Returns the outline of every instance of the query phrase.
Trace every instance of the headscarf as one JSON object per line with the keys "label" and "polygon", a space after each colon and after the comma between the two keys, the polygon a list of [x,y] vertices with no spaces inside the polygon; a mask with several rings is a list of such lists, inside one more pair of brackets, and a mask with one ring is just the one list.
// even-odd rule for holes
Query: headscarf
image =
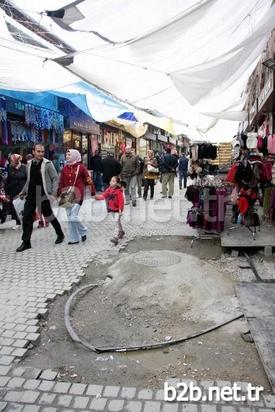
{"label": "headscarf", "polygon": [[81,162],[81,156],[79,151],[75,149],[69,149],[68,151],[70,152],[71,158],[70,162],[69,164],[71,165]]}
{"label": "headscarf", "polygon": [[22,159],[21,155],[17,154],[14,154],[10,156],[10,159],[12,163],[12,166],[16,168],[14,169],[19,169],[21,167],[21,163]]}

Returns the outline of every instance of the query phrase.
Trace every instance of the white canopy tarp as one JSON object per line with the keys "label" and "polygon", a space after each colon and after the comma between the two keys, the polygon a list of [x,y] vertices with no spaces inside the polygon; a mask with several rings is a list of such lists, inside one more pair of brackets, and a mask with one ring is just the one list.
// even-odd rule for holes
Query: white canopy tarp
{"label": "white canopy tarp", "polygon": [[[56,1],[12,0],[14,5],[42,24],[45,30],[55,34],[72,46],[75,50],[73,63],[63,70],[64,76],[56,76],[52,78],[51,62],[44,63],[45,81],[29,82],[31,91],[39,82],[41,90],[46,89],[50,81],[60,82],[60,87],[74,82],[71,74],[76,75],[120,98],[124,101],[139,107],[157,111],[165,117],[189,126],[193,130],[208,130],[212,121],[201,112],[224,112],[230,106],[233,111],[240,110],[239,100],[248,78],[260,56],[270,33],[275,24],[275,9],[272,0],[187,0],[154,1],[140,0],[115,0],[86,0],[74,2],[73,8],[67,7],[65,17],[62,27],[49,17],[40,14],[43,10],[56,10]],[[25,77],[17,79],[17,87],[25,88],[30,78],[25,71]],[[70,4],[70,1],[59,2],[59,7]],[[22,71],[27,69],[27,64],[22,66]],[[46,56],[52,60],[55,56]],[[0,62],[0,74],[3,67]],[[4,81],[9,82],[9,75]],[[60,57],[60,51],[55,54]]]}

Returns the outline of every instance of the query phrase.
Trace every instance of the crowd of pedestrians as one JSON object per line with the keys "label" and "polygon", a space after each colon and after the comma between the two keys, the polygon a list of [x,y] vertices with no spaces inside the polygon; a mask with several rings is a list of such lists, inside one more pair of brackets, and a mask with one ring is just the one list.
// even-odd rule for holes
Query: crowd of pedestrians
{"label": "crowd of pedestrians", "polygon": [[[1,206],[0,211],[1,224],[5,222],[7,214],[10,213],[18,228],[22,226],[22,243],[15,251],[20,252],[31,248],[31,239],[34,221],[39,220],[38,226],[46,226],[51,224],[56,234],[55,245],[64,242],[65,236],[59,221],[52,210],[52,202],[57,201],[59,206],[65,208],[68,220],[68,231],[67,240],[69,245],[75,245],[86,241],[88,234],[87,228],[82,222],[79,216],[80,209],[84,199],[86,187],[90,187],[91,195],[97,193],[94,200],[104,200],[114,223],[114,228],[111,241],[115,246],[124,235],[121,219],[125,205],[137,206],[137,197],[143,197],[144,201],[149,197],[154,200],[154,190],[156,182],[159,178],[162,184],[162,197],[172,199],[174,192],[175,179],[178,174],[179,189],[186,188],[187,181],[189,158],[184,154],[179,155],[174,151],[169,146],[163,154],[156,153],[152,150],[148,150],[147,156],[143,159],[137,155],[132,148],[128,147],[118,161],[111,152],[103,159],[97,150],[91,160],[91,173],[83,163],[79,151],[75,149],[69,149],[66,153],[66,164],[58,174],[54,163],[44,157],[45,151],[43,144],[35,144],[26,165],[22,163],[22,158],[18,153],[10,156],[6,179],[1,178],[0,183],[1,194],[0,199]],[[22,214],[19,214],[15,206],[17,199],[22,199]]]}

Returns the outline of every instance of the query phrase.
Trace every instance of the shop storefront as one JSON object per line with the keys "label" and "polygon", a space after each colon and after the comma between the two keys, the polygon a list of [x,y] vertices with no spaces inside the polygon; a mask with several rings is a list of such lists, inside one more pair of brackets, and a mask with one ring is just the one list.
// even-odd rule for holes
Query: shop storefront
{"label": "shop storefront", "polygon": [[159,149],[156,150],[160,150],[158,151],[162,152],[167,148],[168,144],[168,137],[164,135],[158,134],[157,136],[157,140]]}
{"label": "shop storefront", "polygon": [[7,157],[9,153],[20,153],[24,159],[27,154],[31,153],[34,143],[42,143],[45,147],[46,151],[45,156],[52,160],[54,160],[62,150],[62,146],[64,126],[64,117],[57,111],[32,105],[10,97],[1,96],[1,116],[0,143],[1,157]]}
{"label": "shop storefront", "polygon": [[113,128],[113,127],[102,124],[100,130],[99,148],[103,158],[107,156],[108,153],[112,153],[117,160],[121,154],[125,152],[126,142],[123,132],[119,129]]}
{"label": "shop storefront", "polygon": [[59,101],[59,107],[62,113],[64,113],[65,119],[65,129],[63,137],[64,147],[64,154],[67,149],[77,149],[81,154],[83,163],[90,169],[90,160],[93,155],[98,148],[99,142],[100,128],[98,124],[90,117],[83,112],[70,102],[64,99]]}

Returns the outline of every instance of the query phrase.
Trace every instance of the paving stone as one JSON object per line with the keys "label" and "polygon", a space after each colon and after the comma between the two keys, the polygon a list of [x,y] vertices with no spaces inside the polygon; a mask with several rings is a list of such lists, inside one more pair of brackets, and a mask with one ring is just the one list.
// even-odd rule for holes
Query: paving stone
{"label": "paving stone", "polygon": [[125,412],[141,412],[143,406],[142,402],[138,401],[128,401],[124,407]]}
{"label": "paving stone", "polygon": [[136,388],[132,387],[123,387],[121,391],[120,397],[130,399],[134,398],[136,394]]}
{"label": "paving stone", "polygon": [[177,403],[164,403],[163,408],[162,406],[161,412],[178,412],[179,408],[179,404]]}
{"label": "paving stone", "polygon": [[22,396],[22,392],[20,391],[8,391],[5,396],[4,399],[5,401],[12,402],[16,402],[20,401]]}
{"label": "paving stone", "polygon": [[7,402],[1,402],[0,400],[0,412],[4,411],[4,410],[6,407],[7,406]]}
{"label": "paving stone", "polygon": [[41,372],[41,369],[28,367],[24,369],[26,370],[25,371],[23,375],[26,379],[36,379],[40,376]]}
{"label": "paving stone", "polygon": [[16,348],[18,349],[16,349],[12,352],[12,356],[17,357],[23,358],[27,353],[28,349]]}
{"label": "paving stone", "polygon": [[42,412],[58,412],[57,408],[51,407],[46,407],[40,410]]}
{"label": "paving stone", "polygon": [[5,409],[5,412],[19,412],[23,411],[23,409],[25,405],[14,403],[8,403]]}
{"label": "paving stone", "polygon": [[123,411],[123,407],[125,402],[124,400],[111,400],[110,402],[109,400],[108,407],[108,411],[116,412],[119,411]]}
{"label": "paving stone", "polygon": [[77,396],[75,397],[74,397],[72,406],[73,408],[82,409],[86,408],[88,404],[90,398],[89,397]]}
{"label": "paving stone", "polygon": [[[180,412],[197,412],[199,411],[198,406],[199,405],[191,404],[183,404],[180,409]],[[214,410],[215,412],[215,409]]]}
{"label": "paving stone", "polygon": [[155,394],[155,399],[159,401],[164,401],[164,391],[162,388],[161,390],[157,390]]}
{"label": "paving stone", "polygon": [[26,370],[26,368],[20,367],[16,367],[18,368],[14,368],[12,371],[12,375],[15,376],[22,376]]}
{"label": "paving stone", "polygon": [[[210,405],[201,405],[201,412],[216,412],[217,410],[216,406],[212,404]],[[236,412],[235,408],[234,411],[235,412]]]}
{"label": "paving stone", "polygon": [[18,339],[14,341],[12,345],[13,346],[19,348],[25,348],[27,346],[29,342],[26,340]]}
{"label": "paving stone", "polygon": [[88,388],[86,393],[87,395],[96,396],[100,394],[101,395],[103,390],[103,386],[101,385],[88,385]]}
{"label": "paving stone", "polygon": [[55,384],[55,382],[51,381],[42,381],[38,388],[38,390],[48,392],[52,390]]}
{"label": "paving stone", "polygon": [[6,366],[0,365],[0,376],[4,376],[8,374],[11,368],[10,366]]}
{"label": "paving stone", "polygon": [[6,366],[11,365],[12,361],[13,363],[14,357],[5,355],[1,355],[0,358],[0,365],[2,365]]}
{"label": "paving stone", "polygon": [[55,386],[53,391],[56,393],[64,393],[64,394],[68,392],[71,385],[71,383],[65,382],[57,382]]}
{"label": "paving stone", "polygon": [[153,394],[152,390],[148,389],[143,389],[138,392],[138,399],[148,400],[152,400],[153,398]]}
{"label": "paving stone", "polygon": [[40,407],[35,405],[26,405],[23,410],[23,412],[39,412]]}
{"label": "paving stone", "polygon": [[25,379],[20,377],[15,377],[11,379],[10,379],[8,383],[8,387],[11,388],[17,388],[22,387],[25,381]]}
{"label": "paving stone", "polygon": [[87,387],[87,385],[86,384],[74,383],[73,385],[72,383],[71,389],[70,387],[69,393],[75,395],[83,395]]}
{"label": "paving stone", "polygon": [[26,403],[34,404],[39,396],[41,394],[37,391],[27,390],[23,392],[23,395],[21,399],[20,400],[21,402]]}
{"label": "paving stone", "polygon": [[32,390],[37,389],[41,382],[40,380],[33,379],[29,379],[31,380],[28,380],[24,383],[23,388],[25,389]]}
{"label": "paving stone", "polygon": [[92,400],[90,405],[90,409],[97,411],[103,411],[105,408],[107,401],[107,399],[105,398],[100,398],[96,399],[96,398]]}
{"label": "paving stone", "polygon": [[39,397],[38,403],[42,405],[45,404],[43,405],[53,404],[55,399],[56,399],[57,395],[56,394],[48,393],[43,393],[40,398]]}
{"label": "paving stone", "polygon": [[57,372],[53,371],[49,369],[47,370],[45,370],[41,373],[40,378],[41,379],[48,380],[52,381],[53,379],[54,381],[57,375]]}
{"label": "paving stone", "polygon": [[143,412],[160,412],[161,404],[160,402],[152,401],[145,401]]}
{"label": "paving stone", "polygon": [[4,387],[6,386],[10,379],[9,377],[4,376],[0,376],[0,387]]}
{"label": "paving stone", "polygon": [[73,397],[69,395],[59,395],[57,399],[57,404],[60,406],[69,407]]}
{"label": "paving stone", "polygon": [[118,386],[106,386],[103,393],[103,396],[108,397],[117,397],[120,390],[120,387]]}
{"label": "paving stone", "polygon": [[275,395],[263,395],[263,397],[266,407],[271,408],[275,408]]}
{"label": "paving stone", "polygon": [[12,351],[13,353],[14,348],[12,347],[4,346],[0,351],[0,355],[11,355]]}

